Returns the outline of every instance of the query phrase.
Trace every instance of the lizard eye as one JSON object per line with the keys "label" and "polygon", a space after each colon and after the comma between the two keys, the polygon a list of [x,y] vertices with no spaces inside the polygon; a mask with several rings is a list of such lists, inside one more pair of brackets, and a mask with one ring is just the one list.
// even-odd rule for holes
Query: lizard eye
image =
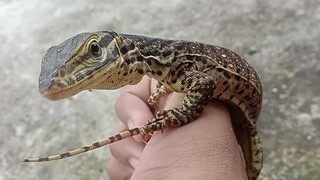
{"label": "lizard eye", "polygon": [[101,48],[99,44],[95,41],[91,42],[91,43],[89,47],[90,53],[95,56],[100,56],[101,54]]}

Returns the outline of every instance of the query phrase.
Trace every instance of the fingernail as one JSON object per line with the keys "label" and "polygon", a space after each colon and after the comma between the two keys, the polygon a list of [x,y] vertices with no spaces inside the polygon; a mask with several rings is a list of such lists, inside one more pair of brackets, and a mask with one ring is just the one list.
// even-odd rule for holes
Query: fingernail
{"label": "fingernail", "polygon": [[138,163],[138,159],[134,158],[129,158],[129,160],[128,160],[130,165],[135,169],[136,168]]}
{"label": "fingernail", "polygon": [[131,119],[130,118],[127,122],[127,125],[129,129],[131,129],[135,127],[134,121]]}

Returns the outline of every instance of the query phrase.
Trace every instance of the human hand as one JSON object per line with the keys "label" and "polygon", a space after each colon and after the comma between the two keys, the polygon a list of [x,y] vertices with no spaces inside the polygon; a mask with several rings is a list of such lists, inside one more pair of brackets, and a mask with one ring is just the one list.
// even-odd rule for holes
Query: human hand
{"label": "human hand", "polygon": [[[141,136],[135,136],[110,145],[110,148],[112,156],[108,165],[108,174],[111,180],[134,179],[247,179],[241,159],[238,146],[234,135],[228,111],[224,104],[220,102],[209,103],[198,119],[190,124],[177,128],[171,128],[167,129],[162,132],[154,132],[151,138],[146,145]],[[151,93],[155,90],[156,82],[145,76],[140,83],[134,86],[128,87],[119,97],[116,103],[116,112],[120,120],[115,130],[115,133],[131,128],[142,126],[149,120],[154,117],[154,112],[148,104],[148,99]],[[159,109],[169,109],[182,106],[181,105],[184,94],[174,93],[170,93],[167,97],[159,99],[158,104]]]}

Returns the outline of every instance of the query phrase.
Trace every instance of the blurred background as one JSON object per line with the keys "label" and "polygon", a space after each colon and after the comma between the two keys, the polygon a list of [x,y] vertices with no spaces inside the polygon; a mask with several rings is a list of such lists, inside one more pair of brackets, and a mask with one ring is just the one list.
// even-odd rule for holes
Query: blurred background
{"label": "blurred background", "polygon": [[224,46],[237,52],[248,60],[259,72],[264,88],[264,98],[263,109],[258,123],[264,147],[265,163],[260,179],[265,180],[273,179],[280,180],[290,179],[295,180],[301,179],[312,180],[320,179],[320,25],[320,0],[303,1],[299,0],[284,1],[278,0],[243,0],[225,1],[173,0],[151,1],[144,0],[128,1],[87,1],[83,0],[73,1],[58,0],[54,1],[30,0],[23,1],[13,0],[0,0],[0,7],[0,103],[0,180],[22,179],[27,180],[75,179],[88,180],[108,179],[106,170],[109,152],[107,147],[79,156],[56,162],[35,164],[23,164],[19,161],[30,156],[47,155],[75,148],[109,136],[117,120],[114,111],[114,102],[120,91],[103,91],[83,92],[71,98],[54,102],[44,99],[38,91],[38,77],[40,69],[40,62],[45,50],[78,33],[86,31],[111,30],[121,33],[138,34],[164,38],[189,40]]}

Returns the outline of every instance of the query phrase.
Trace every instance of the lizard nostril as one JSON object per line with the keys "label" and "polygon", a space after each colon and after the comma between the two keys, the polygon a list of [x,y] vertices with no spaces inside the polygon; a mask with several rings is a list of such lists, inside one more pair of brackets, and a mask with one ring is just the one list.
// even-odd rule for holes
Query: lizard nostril
{"label": "lizard nostril", "polygon": [[61,68],[58,72],[58,75],[61,77],[65,77],[66,73],[66,69],[65,68]]}

